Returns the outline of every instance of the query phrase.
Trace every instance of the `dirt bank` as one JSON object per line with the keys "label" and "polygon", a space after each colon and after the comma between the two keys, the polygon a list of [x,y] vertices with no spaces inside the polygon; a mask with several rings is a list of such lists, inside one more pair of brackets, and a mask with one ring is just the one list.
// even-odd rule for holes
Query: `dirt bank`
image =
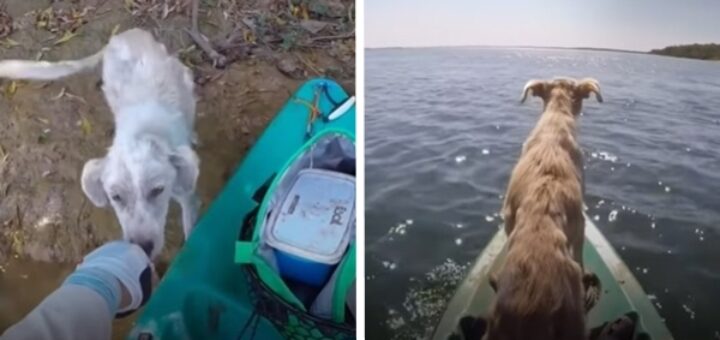
{"label": "dirt bank", "polygon": [[[268,122],[302,81],[313,76],[326,75],[339,80],[350,92],[354,87],[354,40],[348,27],[353,24],[352,3],[345,1],[250,1],[237,8],[232,1],[200,1],[199,28],[211,39],[211,46],[225,57],[226,66],[221,69],[212,66],[218,63],[197,47],[183,28],[190,28],[190,6],[179,0],[93,1],[6,0],[0,12],[0,59],[15,58],[55,60],[86,56],[101,48],[113,32],[139,26],[150,30],[196,72],[199,102],[196,128],[201,143],[197,150],[202,162],[198,190],[205,207],[220,190],[230,174]],[[0,81],[0,198],[0,331],[20,317],[61,280],[75,262],[90,250],[106,241],[120,236],[120,228],[111,210],[95,208],[84,196],[78,183],[84,161],[104,154],[113,134],[112,117],[98,87],[99,73],[93,72],[49,83]],[[181,244],[182,234],[177,207],[171,206],[166,232],[168,241],[161,260],[167,264]],[[55,264],[52,269],[38,262]]]}

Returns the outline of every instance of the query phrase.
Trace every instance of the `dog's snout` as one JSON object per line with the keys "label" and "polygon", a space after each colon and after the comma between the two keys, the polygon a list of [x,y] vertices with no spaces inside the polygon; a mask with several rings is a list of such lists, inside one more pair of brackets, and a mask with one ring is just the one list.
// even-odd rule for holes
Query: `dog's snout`
{"label": "dog's snout", "polygon": [[139,242],[140,247],[144,250],[147,255],[150,256],[152,253],[154,247],[154,243],[151,241],[144,241],[140,243]]}
{"label": "dog's snout", "polygon": [[137,240],[131,239],[131,241],[129,242],[136,244],[142,248],[145,253],[149,256],[151,255],[153,250],[154,250],[154,245],[153,241],[147,240]]}

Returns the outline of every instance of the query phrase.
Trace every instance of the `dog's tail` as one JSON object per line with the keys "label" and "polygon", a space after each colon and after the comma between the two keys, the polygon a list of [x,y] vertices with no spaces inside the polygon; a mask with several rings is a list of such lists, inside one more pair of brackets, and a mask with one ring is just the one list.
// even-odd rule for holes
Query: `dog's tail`
{"label": "dog's tail", "polygon": [[27,80],[53,80],[64,77],[83,71],[94,68],[102,60],[104,49],[86,58],[75,60],[68,60],[55,62],[22,60],[4,60],[0,61],[0,78],[18,79]]}

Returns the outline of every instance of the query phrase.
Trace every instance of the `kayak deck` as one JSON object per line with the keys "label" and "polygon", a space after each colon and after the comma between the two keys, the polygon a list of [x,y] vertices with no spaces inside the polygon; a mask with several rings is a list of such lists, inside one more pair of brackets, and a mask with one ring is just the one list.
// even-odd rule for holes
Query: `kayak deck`
{"label": "kayak deck", "polygon": [[[245,272],[234,261],[235,242],[244,219],[258,204],[251,196],[288,161],[306,141],[308,109],[302,102],[312,102],[316,87],[322,82],[326,83],[330,95],[337,100],[345,100],[349,95],[337,84],[327,79],[314,79],[303,84],[267,127],[223,189],[201,217],[187,242],[176,256],[129,335],[127,339],[237,339],[242,334],[259,339],[278,339],[282,337],[269,321],[257,317],[250,299],[251,290]],[[336,129],[355,133],[355,110],[353,106],[348,113],[330,122],[322,122],[319,118],[314,126],[318,134],[327,129]],[[322,112],[328,112],[335,106],[324,98],[318,104]]]}
{"label": "kayak deck", "polygon": [[[602,297],[588,314],[588,328],[592,329],[607,322],[611,322],[628,313],[637,313],[638,321],[634,339],[647,339],[658,340],[673,339],[671,334],[638,282],[631,272],[593,222],[585,216],[585,230],[586,236],[583,254],[585,266],[599,277],[602,284]],[[500,229],[491,240],[470,270],[466,278],[457,289],[455,294],[448,304],[445,312],[435,330],[433,339],[446,339],[457,330],[460,319],[465,316],[478,316],[487,315],[495,294],[489,283],[488,275],[499,267],[505,254],[505,244],[507,240],[504,229]]]}

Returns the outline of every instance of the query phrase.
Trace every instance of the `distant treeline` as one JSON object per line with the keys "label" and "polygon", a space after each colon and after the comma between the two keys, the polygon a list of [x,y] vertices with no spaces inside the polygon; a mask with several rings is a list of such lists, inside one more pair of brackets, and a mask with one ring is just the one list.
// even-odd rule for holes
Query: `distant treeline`
{"label": "distant treeline", "polygon": [[706,60],[720,60],[720,44],[716,44],[699,44],[683,45],[671,46],[660,49],[651,50],[650,53],[655,54],[669,56],[690,58]]}

